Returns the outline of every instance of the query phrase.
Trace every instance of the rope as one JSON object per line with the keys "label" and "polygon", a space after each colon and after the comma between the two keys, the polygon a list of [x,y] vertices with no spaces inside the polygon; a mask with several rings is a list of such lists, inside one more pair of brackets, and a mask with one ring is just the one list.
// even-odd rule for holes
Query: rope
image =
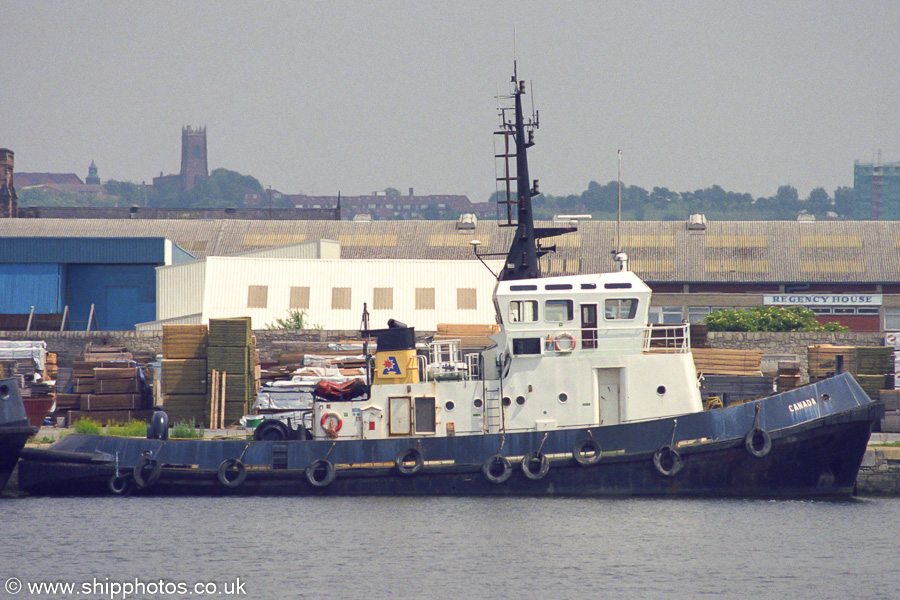
{"label": "rope", "polygon": [[332,451],[336,444],[334,441],[326,454],[323,458],[322,460],[327,460],[329,456],[331,451]]}
{"label": "rope", "polygon": [[673,419],[673,427],[671,439],[670,444],[670,445],[674,450],[674,439],[677,426],[677,419]]}
{"label": "rope", "polygon": [[502,437],[502,440],[500,448],[498,452],[498,454],[502,454],[502,450],[503,450],[505,444],[506,438],[505,433]]}
{"label": "rope", "polygon": [[548,436],[548,433],[545,433],[543,437],[540,445],[538,449],[537,453],[541,453],[542,448]]}

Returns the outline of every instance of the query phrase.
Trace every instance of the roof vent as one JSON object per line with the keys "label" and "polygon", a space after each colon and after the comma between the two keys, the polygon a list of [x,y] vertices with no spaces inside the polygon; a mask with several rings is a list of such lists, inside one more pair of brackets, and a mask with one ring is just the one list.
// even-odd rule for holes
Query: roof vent
{"label": "roof vent", "polygon": [[707,220],[704,214],[693,214],[689,217],[687,225],[687,229],[693,231],[705,231],[707,228]]}
{"label": "roof vent", "polygon": [[359,213],[353,216],[353,221],[362,222],[371,222],[372,218],[371,214],[367,213]]}
{"label": "roof vent", "polygon": [[477,222],[477,218],[474,214],[470,213],[461,214],[456,224],[456,230],[472,230],[476,229]]}

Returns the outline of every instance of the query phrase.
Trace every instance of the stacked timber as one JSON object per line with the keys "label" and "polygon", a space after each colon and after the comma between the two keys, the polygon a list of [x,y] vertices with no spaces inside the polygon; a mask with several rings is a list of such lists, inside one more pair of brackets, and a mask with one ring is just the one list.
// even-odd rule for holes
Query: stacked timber
{"label": "stacked timber", "polygon": [[209,340],[209,333],[207,325],[164,325],[163,330],[163,358],[161,362],[161,379],[160,383],[164,409],[167,414],[170,423],[193,422],[200,424],[208,424],[209,417],[207,361]]}
{"label": "stacked timber", "polygon": [[258,387],[258,360],[249,317],[223,319],[209,319],[209,341],[207,367],[208,380],[212,383],[209,387],[210,423],[211,428],[218,428],[236,423],[249,411]]}
{"label": "stacked timber", "polygon": [[[107,360],[103,361],[74,361],[73,366],[73,392],[68,394],[59,394],[57,400],[57,414],[65,411],[67,424],[71,424],[82,418],[90,418],[105,425],[111,422],[126,422],[133,419],[147,420],[151,417],[149,388],[146,384],[146,376],[141,367],[132,360]],[[96,357],[98,353],[88,353],[92,357]]]}
{"label": "stacked timber", "polygon": [[850,346],[817,345],[808,347],[808,369],[810,381],[814,382],[834,375],[839,372],[838,368],[840,364],[840,372],[857,373],[857,348]]}
{"label": "stacked timber", "polygon": [[880,423],[880,431],[887,433],[900,433],[900,390],[882,390],[880,393],[880,399],[885,405],[885,414]]}
{"label": "stacked timber", "polygon": [[771,395],[774,389],[774,378],[763,376],[760,370],[762,351],[697,348],[692,351],[697,372],[702,375],[701,386],[701,396],[705,401],[714,396],[718,397],[726,406]]}
{"label": "stacked timber", "polygon": [[800,385],[801,373],[800,361],[778,361],[777,384],[777,391],[782,392],[797,388]]}
{"label": "stacked timber", "polygon": [[472,324],[455,324],[439,323],[435,334],[433,338],[434,341],[451,340],[459,340],[459,348],[462,350],[481,350],[495,344],[488,336],[499,332],[499,326],[495,324],[490,325]]}

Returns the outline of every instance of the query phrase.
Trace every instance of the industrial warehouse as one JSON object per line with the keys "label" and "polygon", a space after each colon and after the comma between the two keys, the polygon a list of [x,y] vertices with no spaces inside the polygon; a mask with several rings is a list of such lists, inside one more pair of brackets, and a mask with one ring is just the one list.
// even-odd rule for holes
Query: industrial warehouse
{"label": "industrial warehouse", "polygon": [[[131,330],[166,323],[207,323],[209,318],[250,315],[257,330],[293,309],[306,310],[312,324],[325,329],[357,329],[364,302],[379,319],[391,317],[416,323],[425,331],[442,322],[494,323],[490,298],[499,257],[513,232],[495,222],[464,217],[457,221],[352,221],[88,219],[1,219],[0,314],[63,313],[68,306],[68,329],[85,329],[93,305],[92,329]],[[613,271],[613,250],[620,247],[630,258],[629,267],[652,288],[651,320],[658,323],[700,322],[712,309],[770,304],[809,306],[823,322],[836,321],[856,332],[900,331],[900,222],[708,222],[700,214],[679,222],[585,222],[578,222],[578,232],[542,242],[556,249],[542,258],[542,272],[548,276]],[[41,271],[43,283],[28,294],[9,291],[17,277]],[[129,268],[140,276],[123,277]],[[129,297],[146,298],[137,306]],[[147,299],[148,289],[155,289],[155,298]]]}

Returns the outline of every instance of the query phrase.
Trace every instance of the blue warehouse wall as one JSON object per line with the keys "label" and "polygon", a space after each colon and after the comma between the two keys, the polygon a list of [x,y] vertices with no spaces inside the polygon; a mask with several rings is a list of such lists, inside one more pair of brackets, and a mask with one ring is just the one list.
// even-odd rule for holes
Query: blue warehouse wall
{"label": "blue warehouse wall", "polygon": [[68,284],[66,296],[70,310],[71,329],[84,329],[90,313],[91,304],[95,304],[95,320],[92,329],[107,330],[133,330],[135,323],[155,320],[155,264],[124,265],[120,264],[72,264],[67,267]]}
{"label": "blue warehouse wall", "polygon": [[0,314],[25,314],[30,312],[33,305],[36,314],[62,313],[63,297],[65,286],[65,270],[60,264],[36,263],[9,263],[0,265]]}

